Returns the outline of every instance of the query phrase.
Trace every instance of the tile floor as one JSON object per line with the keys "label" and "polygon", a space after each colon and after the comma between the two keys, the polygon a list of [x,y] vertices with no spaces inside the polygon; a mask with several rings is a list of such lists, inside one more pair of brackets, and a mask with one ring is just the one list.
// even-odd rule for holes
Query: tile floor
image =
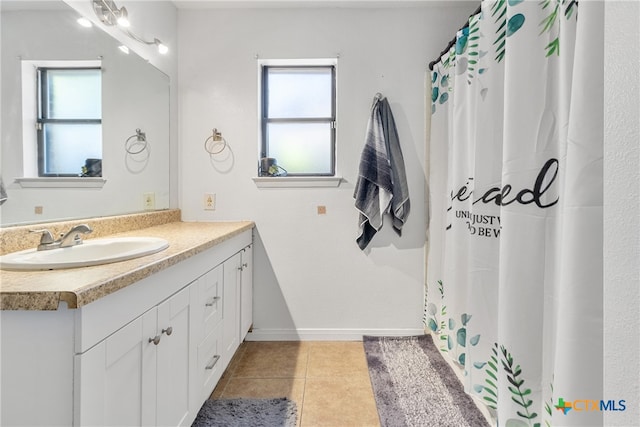
{"label": "tile floor", "polygon": [[245,342],[239,348],[210,398],[264,398],[287,397],[296,402],[298,411],[298,426],[303,427],[328,426],[333,427],[368,427],[379,426],[379,422],[362,342]]}

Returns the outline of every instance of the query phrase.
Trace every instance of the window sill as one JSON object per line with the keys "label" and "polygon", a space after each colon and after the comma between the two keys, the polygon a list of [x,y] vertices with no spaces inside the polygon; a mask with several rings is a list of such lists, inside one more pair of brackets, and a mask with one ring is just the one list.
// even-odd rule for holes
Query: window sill
{"label": "window sill", "polygon": [[342,181],[342,177],[334,176],[326,176],[297,177],[286,176],[282,177],[253,177],[252,179],[258,188],[304,188],[327,187],[338,187]]}
{"label": "window sill", "polygon": [[107,181],[101,177],[23,177],[21,178],[15,178],[15,182],[19,184],[23,188],[102,188]]}

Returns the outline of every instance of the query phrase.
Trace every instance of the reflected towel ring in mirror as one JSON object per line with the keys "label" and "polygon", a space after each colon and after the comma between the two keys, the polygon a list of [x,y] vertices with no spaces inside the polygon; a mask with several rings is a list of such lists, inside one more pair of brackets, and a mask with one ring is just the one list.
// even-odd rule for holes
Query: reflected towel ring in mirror
{"label": "reflected towel ring in mirror", "polygon": [[[125,145],[125,149],[127,153],[132,154],[139,154],[147,148],[148,144],[146,138],[146,134],[139,129],[136,129],[136,134],[131,136],[126,140]],[[135,148],[141,145],[141,148],[137,149]],[[132,140],[135,138],[134,142]]]}
{"label": "reflected towel ring in mirror", "polygon": [[[225,138],[223,138],[221,132],[217,131],[217,129],[213,127],[212,135],[207,138],[204,143],[204,147],[207,152],[214,155],[222,152],[227,147],[227,143]],[[220,146],[220,148],[216,149],[213,147],[218,147],[216,146]]]}

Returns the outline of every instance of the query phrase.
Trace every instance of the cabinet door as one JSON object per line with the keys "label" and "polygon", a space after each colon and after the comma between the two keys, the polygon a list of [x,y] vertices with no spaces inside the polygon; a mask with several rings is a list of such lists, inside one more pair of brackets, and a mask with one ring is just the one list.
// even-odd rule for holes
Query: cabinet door
{"label": "cabinet door", "polygon": [[240,281],[241,277],[240,273],[241,263],[241,253],[237,253],[223,263],[223,269],[224,274],[223,287],[223,367],[227,366],[239,345],[239,309]]}
{"label": "cabinet door", "polygon": [[242,342],[246,336],[252,325],[253,279],[253,249],[251,244],[241,251],[242,258],[241,273],[241,287],[240,298],[241,302],[240,307],[240,332],[239,341]]}
{"label": "cabinet door", "polygon": [[189,379],[190,366],[195,366],[196,360],[196,352],[190,344],[190,337],[189,330],[191,314],[191,292],[198,292],[195,288],[190,286],[177,293],[157,307],[157,334],[161,337],[157,348],[157,426],[177,426],[184,425],[189,416],[189,400],[190,396]]}
{"label": "cabinet door", "polygon": [[79,426],[93,425],[98,426],[147,426],[156,424],[156,346],[148,339],[155,337],[157,313],[155,307],[125,326],[83,354],[76,355],[74,361],[75,385],[74,425]]}

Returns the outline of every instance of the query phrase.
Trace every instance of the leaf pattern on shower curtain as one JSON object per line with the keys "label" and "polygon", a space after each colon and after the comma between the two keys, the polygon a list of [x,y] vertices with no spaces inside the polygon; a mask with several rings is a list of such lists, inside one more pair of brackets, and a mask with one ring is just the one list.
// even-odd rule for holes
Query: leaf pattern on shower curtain
{"label": "leaf pattern on shower curtain", "polygon": [[468,54],[469,58],[468,63],[468,77],[467,81],[470,86],[476,73],[476,68],[478,64],[481,54],[479,47],[479,42],[481,35],[479,25],[482,13],[469,17],[469,32],[468,36],[469,50]]}
{"label": "leaf pattern on shower curtain", "polygon": [[495,342],[490,352],[492,353],[486,362],[474,362],[474,368],[479,369],[484,369],[485,375],[484,382],[481,384],[474,384],[474,390],[483,400],[488,407],[494,410],[497,410],[498,398],[498,378],[499,374],[498,369],[499,364],[498,359],[498,344]]}
{"label": "leaf pattern on shower curtain", "polygon": [[510,17],[508,17],[507,10],[508,10],[507,5],[511,7],[516,6],[524,0],[499,0],[491,6],[491,14],[495,21],[494,22],[499,24],[496,34],[496,38],[494,42],[496,56],[495,57],[496,61],[500,62],[504,59],[506,52],[506,38],[511,36],[517,32],[522,27],[525,22],[525,16],[521,13],[514,14]]}
{"label": "leaf pattern on shower curtain", "polygon": [[[515,412],[519,418],[507,418],[505,425],[511,427],[540,427],[540,422],[533,422],[539,415],[532,410],[534,403],[530,396],[532,392],[531,388],[526,387],[522,367],[516,363],[512,355],[505,346],[494,342],[489,359],[485,362],[478,362],[473,364],[476,369],[484,369],[485,374],[484,383],[474,385],[474,391],[480,395],[487,406],[493,410],[497,410],[499,390],[499,378],[502,373],[506,380],[511,399],[519,408]],[[551,396],[545,404],[545,411],[551,415],[553,385],[551,383]],[[549,422],[545,420],[546,425],[550,426]]]}
{"label": "leaf pattern on shower curtain", "polygon": [[[573,15],[575,11],[577,15],[578,4],[578,0],[543,0],[539,3],[543,11],[548,9],[549,15],[538,24],[542,29],[539,34],[542,35],[547,31],[552,38],[545,48],[547,57],[554,55],[559,56],[560,54],[560,41],[559,36],[560,32],[558,18],[562,13],[568,21]],[[562,7],[564,7],[564,11],[562,11]]]}
{"label": "leaf pattern on shower curtain", "polygon": [[[507,381],[511,384],[507,387],[511,393],[511,399],[521,408],[515,412],[521,418],[528,421],[526,422],[516,419],[508,419],[505,425],[514,427],[519,425],[526,426],[530,426],[532,421],[538,417],[538,414],[530,409],[534,402],[530,399],[531,389],[525,387],[525,381],[522,369],[520,365],[516,364],[512,356],[504,346],[500,346],[500,350],[502,357],[501,363],[506,375]],[[534,423],[533,427],[539,427],[541,423]]]}
{"label": "leaf pattern on shower curtain", "polygon": [[[438,286],[440,306],[439,311],[437,305],[433,302],[429,302],[428,295],[428,286],[426,289],[426,294],[427,298],[425,301],[425,321],[424,325],[432,332],[439,336],[440,344],[440,350],[443,352],[447,352],[448,335],[446,333],[446,326],[447,322],[444,320],[447,315],[447,309],[444,303],[444,286],[442,280],[437,280]],[[428,313],[428,320],[426,317]]]}
{"label": "leaf pattern on shower curtain", "polygon": [[447,72],[438,73],[437,69],[433,70],[431,79],[432,85],[431,94],[432,108],[431,113],[435,114],[438,104],[441,105],[445,104],[448,100],[452,89],[449,83],[449,75],[448,70],[452,67],[455,62],[456,56],[456,48],[454,45],[444,57],[443,55],[442,66],[438,68]]}
{"label": "leaf pattern on shower curtain", "polygon": [[545,411],[548,416],[549,417],[544,420],[546,427],[551,427],[552,425],[551,419],[553,414],[552,413],[552,409],[554,405],[553,402],[553,378],[552,376],[552,380],[549,385],[550,391],[548,394],[549,397],[545,403]]}

